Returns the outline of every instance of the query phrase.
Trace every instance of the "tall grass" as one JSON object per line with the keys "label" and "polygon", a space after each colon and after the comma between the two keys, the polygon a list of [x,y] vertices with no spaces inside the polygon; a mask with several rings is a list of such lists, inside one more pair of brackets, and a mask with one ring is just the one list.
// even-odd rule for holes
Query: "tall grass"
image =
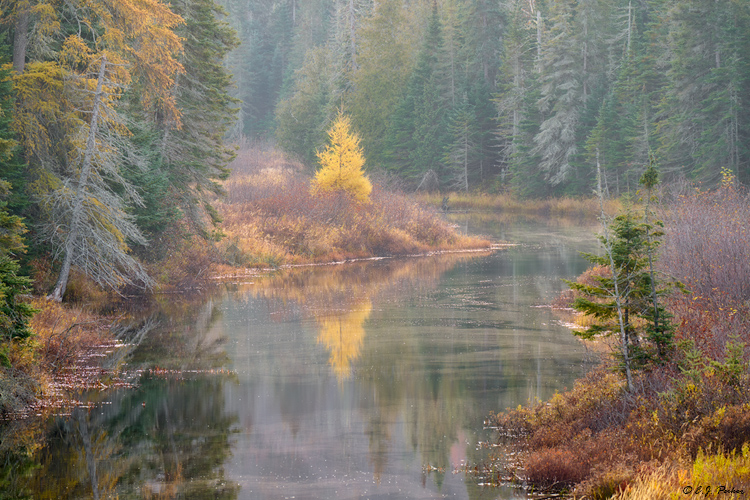
{"label": "tall grass", "polygon": [[[596,197],[584,198],[565,197],[544,199],[521,199],[507,193],[492,194],[478,193],[453,192],[447,194],[423,193],[416,196],[419,200],[437,207],[442,206],[444,197],[448,198],[447,206],[452,210],[485,210],[522,215],[538,215],[548,217],[561,217],[583,219],[594,219],[599,216],[601,212],[600,202]],[[610,199],[605,201],[605,212],[609,214],[616,213],[624,208],[620,199]]]}

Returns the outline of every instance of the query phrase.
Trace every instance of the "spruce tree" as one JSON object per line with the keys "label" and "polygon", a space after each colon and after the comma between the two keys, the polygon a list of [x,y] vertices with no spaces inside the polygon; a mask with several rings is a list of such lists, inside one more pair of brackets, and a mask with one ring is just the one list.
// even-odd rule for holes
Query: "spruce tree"
{"label": "spruce tree", "polygon": [[417,62],[409,81],[405,95],[395,112],[389,128],[387,141],[389,168],[404,178],[416,182],[429,170],[435,171],[443,182],[447,182],[447,175],[442,170],[442,158],[444,149],[447,143],[446,122],[447,101],[445,97],[447,85],[440,70],[443,42],[441,23],[435,1],[422,46],[417,57]]}
{"label": "spruce tree", "polygon": [[223,192],[219,182],[229,175],[228,164],[234,157],[234,152],[224,144],[225,135],[236,120],[237,102],[228,94],[232,83],[231,75],[225,70],[223,63],[228,52],[238,44],[235,31],[221,20],[225,12],[212,0],[170,0],[173,11],[184,18],[185,24],[176,31],[185,39],[181,62],[185,69],[184,73],[177,76],[173,92],[182,117],[180,126],[165,120],[162,124],[162,163],[170,184],[170,193],[194,232],[206,237],[210,235],[209,224],[218,222],[218,215],[209,203],[209,196]]}
{"label": "spruce tree", "polygon": [[548,38],[542,49],[541,98],[538,103],[540,113],[544,118],[534,139],[535,147],[533,152],[541,157],[540,168],[549,184],[555,186],[567,181],[574,171],[573,160],[577,150],[577,128],[583,99],[582,82],[582,62],[578,56],[580,49],[574,35],[575,2],[571,0],[564,0],[552,3]]}

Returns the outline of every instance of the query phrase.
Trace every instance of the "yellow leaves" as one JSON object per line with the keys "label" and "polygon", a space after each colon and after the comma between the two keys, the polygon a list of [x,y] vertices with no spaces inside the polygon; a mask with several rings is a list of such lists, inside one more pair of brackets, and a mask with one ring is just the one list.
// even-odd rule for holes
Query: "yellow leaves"
{"label": "yellow leaves", "polygon": [[325,345],[330,354],[329,363],[340,382],[344,380],[350,376],[352,362],[358,358],[365,337],[364,324],[373,309],[370,300],[366,300],[353,308],[348,312],[332,317],[324,317],[316,319],[320,329],[317,339],[317,343]]}
{"label": "yellow leaves", "polygon": [[76,67],[80,65],[88,66],[93,52],[92,50],[79,35],[71,35],[64,41],[60,55],[60,60],[68,67]]}
{"label": "yellow leaves", "polygon": [[362,202],[368,202],[373,187],[362,170],[365,162],[358,136],[352,132],[350,119],[340,111],[337,117],[328,133],[329,137],[329,145],[321,152],[317,153],[321,168],[317,173],[313,181],[313,191],[343,191]]}
{"label": "yellow leaves", "polygon": [[45,157],[50,149],[59,143],[59,138],[53,138],[52,128],[58,128],[76,130],[80,125],[80,121],[72,111],[69,103],[66,98],[64,73],[62,69],[55,61],[27,63],[24,73],[14,75],[14,86],[17,94],[15,120],[13,126],[25,148],[32,154],[38,157]]}

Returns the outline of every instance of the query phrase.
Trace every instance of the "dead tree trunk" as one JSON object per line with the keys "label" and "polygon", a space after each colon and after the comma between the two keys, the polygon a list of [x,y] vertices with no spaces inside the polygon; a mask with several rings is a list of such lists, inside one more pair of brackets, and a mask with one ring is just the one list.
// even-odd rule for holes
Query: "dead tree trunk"
{"label": "dead tree trunk", "polygon": [[93,156],[96,149],[97,124],[99,115],[99,109],[104,92],[103,87],[107,63],[106,56],[102,56],[98,77],[97,88],[94,94],[93,109],[85,151],[71,216],[68,235],[65,244],[63,262],[58,280],[54,290],[48,297],[48,299],[60,302],[65,292],[68,282],[74,252],[80,230],[80,226],[83,222],[84,202],[86,195],[87,187],[91,173]]}

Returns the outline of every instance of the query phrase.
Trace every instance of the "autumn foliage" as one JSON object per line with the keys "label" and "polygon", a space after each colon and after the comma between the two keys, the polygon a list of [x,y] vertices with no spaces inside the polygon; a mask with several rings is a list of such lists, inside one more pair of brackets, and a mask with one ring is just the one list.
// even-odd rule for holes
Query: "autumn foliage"
{"label": "autumn foliage", "polygon": [[432,251],[489,247],[485,240],[460,235],[441,218],[435,210],[420,204],[376,182],[370,193],[370,203],[364,203],[343,190],[310,190],[311,181],[300,164],[293,161],[271,147],[255,146],[242,149],[233,165],[233,174],[224,186],[228,196],[216,204],[224,220],[222,228],[227,237],[222,243],[226,264],[245,267],[333,261],[356,258],[412,254]]}
{"label": "autumn foliage", "polygon": [[340,111],[337,117],[328,133],[329,137],[329,143],[324,150],[316,153],[321,166],[316,174],[312,184],[314,192],[332,192],[341,191],[346,193],[361,202],[368,202],[372,189],[372,185],[362,170],[365,160],[358,136],[351,131],[351,120]]}
{"label": "autumn foliage", "polygon": [[748,351],[750,319],[746,290],[750,279],[750,269],[747,265],[750,236],[744,228],[750,214],[750,198],[729,181],[713,193],[690,189],[675,192],[664,206],[665,236],[658,263],[660,275],[682,280],[687,293],[675,290],[666,302],[668,311],[674,315],[676,348],[668,362],[636,373],[633,391],[627,392],[621,376],[599,370],[577,383],[574,389],[557,395],[550,401],[507,412],[494,419],[505,434],[521,434],[524,449],[523,470],[518,473],[540,488],[572,491],[587,498],[666,498],[682,493],[682,488],[712,483],[749,489],[748,448],[750,441],[750,368]]}

